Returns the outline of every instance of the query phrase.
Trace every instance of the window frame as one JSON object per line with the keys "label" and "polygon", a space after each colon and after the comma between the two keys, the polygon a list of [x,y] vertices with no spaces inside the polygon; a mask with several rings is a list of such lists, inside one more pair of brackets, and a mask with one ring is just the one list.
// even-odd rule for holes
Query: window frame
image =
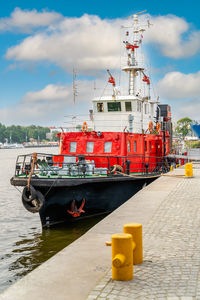
{"label": "window frame", "polygon": [[152,144],[150,140],[149,142],[149,152],[151,152],[152,148]]}
{"label": "window frame", "polygon": [[[112,153],[112,141],[105,141],[104,144],[104,153]],[[107,146],[109,142],[110,148],[109,147],[110,151],[105,151],[106,149],[105,148],[106,144]]]}
{"label": "window frame", "polygon": [[[87,141],[86,146],[86,153],[93,153],[94,152],[94,141]],[[91,144],[93,145],[92,147],[92,151],[88,151],[88,145]]]}
{"label": "window frame", "polygon": [[145,104],[144,109],[145,113],[144,111],[145,114],[149,114],[149,106],[146,102]]}
{"label": "window frame", "polygon": [[138,141],[134,140],[134,153],[138,152],[137,151],[137,142]]}
{"label": "window frame", "polygon": [[[97,112],[104,112],[104,103],[103,102],[97,102]],[[102,107],[100,105],[102,105]],[[102,108],[100,109],[100,107]],[[102,110],[101,110],[102,109]]]}
{"label": "window frame", "polygon": [[[107,111],[110,112],[121,112],[122,110],[122,106],[120,101],[116,101],[112,102],[107,102]],[[109,105],[117,105],[115,104],[119,104],[119,106],[120,110],[111,110],[109,109]]]}
{"label": "window frame", "polygon": [[137,101],[137,112],[141,112],[142,110],[142,105],[141,101]]}
{"label": "window frame", "polygon": [[147,141],[145,141],[145,152],[147,152]]}
{"label": "window frame", "polygon": [[130,153],[131,151],[131,141],[129,139],[127,142],[127,152]]}
{"label": "window frame", "polygon": [[[130,101],[125,101],[125,111],[127,112],[131,112],[132,110],[132,102]],[[130,105],[130,110],[127,109],[127,105]]]}
{"label": "window frame", "polygon": [[[70,141],[69,148],[69,152],[72,153],[76,153],[77,149],[77,141]],[[70,151],[72,150],[71,146],[73,142],[76,146],[75,147],[75,151]]]}

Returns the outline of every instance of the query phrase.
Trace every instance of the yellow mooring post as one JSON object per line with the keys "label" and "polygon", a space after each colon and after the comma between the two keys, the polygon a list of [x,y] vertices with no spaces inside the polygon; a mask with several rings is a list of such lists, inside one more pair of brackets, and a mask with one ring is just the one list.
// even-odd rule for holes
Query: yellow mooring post
{"label": "yellow mooring post", "polygon": [[186,163],[185,166],[185,177],[192,177],[193,175],[193,164],[191,163]]}
{"label": "yellow mooring post", "polygon": [[143,249],[142,232],[142,225],[137,223],[127,223],[129,224],[124,224],[123,229],[124,233],[128,233],[131,234],[133,242],[133,264],[139,264],[143,262]]}
{"label": "yellow mooring post", "polygon": [[132,254],[133,250],[132,246],[133,242],[132,241],[132,237],[130,234],[120,233],[118,234],[113,234],[112,237],[112,279],[115,280],[125,281],[130,280],[133,278],[133,256]]}

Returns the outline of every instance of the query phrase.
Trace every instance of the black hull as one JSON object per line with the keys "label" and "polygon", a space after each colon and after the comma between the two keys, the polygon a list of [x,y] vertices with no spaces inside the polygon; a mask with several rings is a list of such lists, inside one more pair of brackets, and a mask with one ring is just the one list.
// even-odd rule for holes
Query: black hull
{"label": "black hull", "polygon": [[[55,225],[63,222],[70,223],[97,215],[110,213],[129,199],[145,185],[151,183],[158,176],[152,177],[147,177],[143,178],[142,176],[137,178],[124,177],[106,178],[102,178],[90,180],[82,179],[78,184],[76,180],[74,185],[67,180],[59,179],[52,185],[48,179],[43,180],[41,179],[32,179],[31,184],[45,196],[45,202],[39,213],[40,215],[42,226],[47,227]],[[76,217],[69,213],[73,211],[72,206],[72,201],[75,200],[75,204],[78,210],[84,200],[85,198],[85,203],[83,207],[84,212],[80,213],[80,215]],[[24,185],[27,180],[23,181],[18,178],[12,178],[11,183],[15,185]]]}

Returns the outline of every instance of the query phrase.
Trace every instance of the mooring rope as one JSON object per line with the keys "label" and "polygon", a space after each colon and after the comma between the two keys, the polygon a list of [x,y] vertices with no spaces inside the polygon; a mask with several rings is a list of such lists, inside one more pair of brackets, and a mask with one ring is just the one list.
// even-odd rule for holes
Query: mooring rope
{"label": "mooring rope", "polygon": [[14,188],[21,194],[22,194],[22,190],[21,192],[15,185]]}
{"label": "mooring rope", "polygon": [[44,197],[48,196],[47,195],[53,187],[54,185],[58,180],[59,179],[61,178],[57,178],[52,184],[45,194]]}
{"label": "mooring rope", "polygon": [[37,154],[35,151],[33,154],[33,158],[31,168],[31,172],[30,170],[29,176],[27,181],[28,191],[30,187],[30,183],[32,175],[34,172],[34,168],[37,161]]}

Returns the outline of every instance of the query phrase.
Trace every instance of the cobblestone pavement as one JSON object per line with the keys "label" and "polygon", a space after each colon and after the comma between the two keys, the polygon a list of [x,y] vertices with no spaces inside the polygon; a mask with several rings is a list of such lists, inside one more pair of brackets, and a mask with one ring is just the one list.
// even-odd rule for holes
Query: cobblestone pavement
{"label": "cobblestone pavement", "polygon": [[156,299],[183,300],[200,299],[200,169],[194,169],[194,178],[180,178],[175,190],[170,192],[147,225],[143,227],[144,261],[141,265],[134,266],[134,277],[132,281],[112,281],[111,269],[88,296],[87,300],[98,299],[114,299],[118,300],[139,299]]}

